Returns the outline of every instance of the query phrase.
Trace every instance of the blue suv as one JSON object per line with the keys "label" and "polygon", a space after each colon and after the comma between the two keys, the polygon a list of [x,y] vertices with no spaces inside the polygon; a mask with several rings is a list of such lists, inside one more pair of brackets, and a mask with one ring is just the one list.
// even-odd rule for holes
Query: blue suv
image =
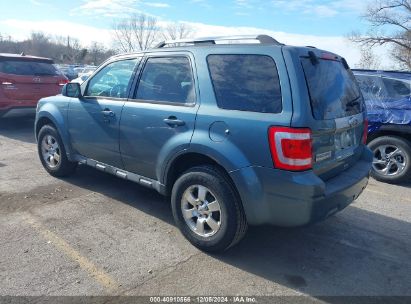
{"label": "blue suv", "polygon": [[372,176],[376,179],[384,182],[397,183],[408,181],[411,177],[411,72],[363,70],[353,70],[354,74],[358,81],[364,97],[367,109],[367,114],[369,125],[368,144],[374,155],[373,163]]}
{"label": "blue suv", "polygon": [[355,79],[343,57],[311,47],[297,47],[284,45],[269,36],[210,38],[164,42],[151,50],[111,57],[84,84],[70,83],[63,88],[62,95],[43,99],[38,104],[35,127],[39,156],[44,167],[51,175],[61,177],[72,173],[78,164],[87,165],[153,189],[171,198],[172,211],[176,224],[187,239],[200,249],[213,252],[222,251],[234,245],[244,236],[248,225],[272,224],[282,226],[299,226],[323,219],[346,207],[361,194],[368,182],[372,156],[366,145],[365,110],[362,95]]}

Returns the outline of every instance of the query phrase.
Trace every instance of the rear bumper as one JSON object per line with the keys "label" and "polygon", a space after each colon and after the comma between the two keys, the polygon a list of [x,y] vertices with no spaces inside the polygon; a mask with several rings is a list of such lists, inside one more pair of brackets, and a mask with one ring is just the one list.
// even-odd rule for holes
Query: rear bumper
{"label": "rear bumper", "polygon": [[20,100],[13,100],[0,98],[0,117],[10,117],[26,115],[31,115],[35,114],[35,110],[38,102],[38,100]]}
{"label": "rear bumper", "polygon": [[300,226],[324,219],[338,211],[342,210],[356,199],[360,195],[367,185],[371,168],[372,155],[368,148],[364,148],[362,157],[355,165],[331,179],[324,181],[311,171],[301,172],[292,172],[260,167],[249,167],[235,171],[230,174],[240,194],[249,224],[256,225],[269,224],[283,226]]}
{"label": "rear bumper", "polygon": [[26,107],[20,106],[22,107],[17,107],[9,108],[6,110],[4,110],[0,109],[0,117],[4,118],[11,117],[27,116],[32,115],[34,116],[36,111],[36,107],[30,107],[24,106]]}

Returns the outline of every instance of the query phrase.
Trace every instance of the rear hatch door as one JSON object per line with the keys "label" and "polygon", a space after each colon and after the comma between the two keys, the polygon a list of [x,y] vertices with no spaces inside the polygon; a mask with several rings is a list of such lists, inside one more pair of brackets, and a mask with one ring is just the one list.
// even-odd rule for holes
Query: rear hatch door
{"label": "rear hatch door", "polygon": [[334,54],[314,49],[300,55],[300,61],[304,72],[306,84],[309,93],[312,119],[309,124],[313,133],[313,169],[322,179],[327,180],[352,166],[361,156],[363,149],[362,143],[364,134],[365,110],[362,94],[352,72],[344,59]]}

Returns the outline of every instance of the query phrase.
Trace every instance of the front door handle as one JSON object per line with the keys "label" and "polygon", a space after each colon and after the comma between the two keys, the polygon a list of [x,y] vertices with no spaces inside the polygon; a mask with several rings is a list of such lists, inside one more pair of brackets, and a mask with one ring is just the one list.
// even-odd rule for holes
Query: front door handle
{"label": "front door handle", "polygon": [[177,119],[175,116],[171,116],[163,120],[165,123],[173,127],[180,126],[186,125],[184,124],[186,123],[182,120]]}
{"label": "front door handle", "polygon": [[104,116],[113,117],[115,117],[115,113],[109,109],[107,109],[107,108],[102,111],[102,112]]}

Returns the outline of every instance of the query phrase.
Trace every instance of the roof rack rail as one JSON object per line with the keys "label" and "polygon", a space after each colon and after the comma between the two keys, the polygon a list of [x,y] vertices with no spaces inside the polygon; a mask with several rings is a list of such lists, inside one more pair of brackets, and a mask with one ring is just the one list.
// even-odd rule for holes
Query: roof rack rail
{"label": "roof rack rail", "polygon": [[353,70],[351,71],[364,72],[372,72],[395,73],[411,74],[411,71],[399,70],[384,70],[378,69],[380,70],[370,69],[363,69],[355,68],[350,70]]}
{"label": "roof rack rail", "polygon": [[154,47],[159,48],[167,47],[168,45],[175,46],[186,44],[200,45],[209,44],[218,44],[215,42],[222,41],[230,41],[253,40],[257,40],[260,44],[277,45],[283,45],[275,39],[270,36],[266,35],[244,35],[240,36],[232,36],[210,37],[190,39],[182,39],[166,41],[163,41]]}

